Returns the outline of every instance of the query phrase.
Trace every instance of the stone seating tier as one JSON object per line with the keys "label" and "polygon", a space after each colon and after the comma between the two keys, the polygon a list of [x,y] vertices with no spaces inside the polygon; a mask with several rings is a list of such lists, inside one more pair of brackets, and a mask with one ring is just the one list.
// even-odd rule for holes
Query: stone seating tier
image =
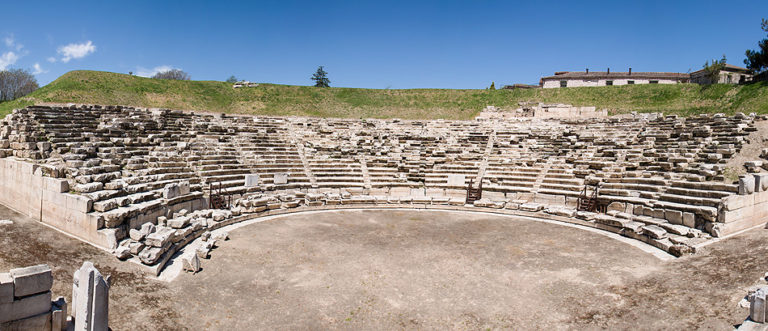
{"label": "stone seating tier", "polygon": [[[205,199],[212,184],[235,196],[280,190],[335,189],[364,190],[423,189],[425,193],[451,189],[461,193],[472,180],[482,179],[484,192],[504,200],[535,200],[538,196],[568,204],[578,197],[585,184],[601,184],[601,202],[640,206],[694,214],[693,228],[705,231],[716,223],[724,199],[739,194],[739,185],[723,182],[726,161],[740,152],[754,126],[755,116],[721,116],[609,118],[585,120],[465,121],[425,121],[292,118],[210,115],[168,110],[89,106],[51,107],[33,106],[15,111],[4,119],[0,128],[0,157],[14,157],[38,164],[47,176],[64,180],[68,184],[66,193],[83,196],[82,210],[95,218],[83,231],[113,230],[117,242],[151,213],[196,199]],[[168,185],[188,185],[189,192],[169,199],[163,195]],[[448,184],[451,176],[464,176],[464,185]],[[248,182],[247,176],[258,175],[257,184]]]}

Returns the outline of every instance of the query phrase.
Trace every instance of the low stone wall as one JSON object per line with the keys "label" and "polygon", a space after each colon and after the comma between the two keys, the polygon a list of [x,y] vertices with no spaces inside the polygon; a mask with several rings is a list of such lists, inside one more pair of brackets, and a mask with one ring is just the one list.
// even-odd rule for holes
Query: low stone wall
{"label": "low stone wall", "polygon": [[64,179],[44,176],[42,167],[36,164],[22,161],[12,158],[1,158],[0,163],[0,203],[24,215],[53,226],[86,241],[103,245],[105,238],[98,233],[98,223],[96,218],[88,213],[92,207],[91,200],[84,196],[75,194],[70,194],[68,182]]}
{"label": "low stone wall", "polygon": [[67,325],[67,305],[63,297],[59,297],[56,301],[51,302],[53,280],[51,269],[46,265],[38,265],[24,268],[13,269],[8,273],[0,273],[0,330],[64,330]]}
{"label": "low stone wall", "polygon": [[200,193],[193,199],[171,199],[164,201],[158,201],[144,210],[132,214],[125,219],[126,228],[105,229],[102,214],[93,212],[93,202],[87,196],[69,193],[70,188],[66,179],[47,176],[40,165],[12,158],[0,158],[0,203],[28,217],[42,222],[83,240],[104,248],[112,249],[116,247],[118,241],[126,237],[129,228],[137,228],[148,222],[155,222],[157,218],[182,209],[194,210],[203,208],[207,202]]}
{"label": "low stone wall", "polygon": [[739,195],[728,196],[723,199],[718,209],[718,213],[717,222],[711,224],[711,234],[718,236],[724,236],[768,222],[768,174],[750,174],[741,176],[739,180]]}

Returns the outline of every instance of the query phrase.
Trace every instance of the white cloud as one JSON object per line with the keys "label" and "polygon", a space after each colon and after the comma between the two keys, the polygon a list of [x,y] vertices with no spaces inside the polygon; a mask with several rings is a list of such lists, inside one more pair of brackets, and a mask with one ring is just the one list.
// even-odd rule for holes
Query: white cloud
{"label": "white cloud", "polygon": [[90,40],[85,43],[77,44],[74,43],[59,47],[57,52],[62,55],[61,62],[67,63],[72,59],[79,59],[84,57],[90,54],[95,52],[96,47]]}
{"label": "white cloud", "polygon": [[8,67],[16,63],[16,62],[20,57],[20,56],[12,51],[11,51],[1,54],[0,57],[0,70],[4,70]]}
{"label": "white cloud", "polygon": [[47,58],[47,61],[51,63],[53,63],[57,62],[57,59],[54,57],[51,57]]}
{"label": "white cloud", "polygon": [[48,71],[43,69],[38,62],[33,65],[34,70],[33,75],[37,75],[43,73],[47,73]]}
{"label": "white cloud", "polygon": [[14,37],[12,34],[9,36],[4,38],[4,42],[7,47],[10,48],[14,48],[17,52],[21,51],[24,47],[25,46],[16,42]]}
{"label": "white cloud", "polygon": [[174,69],[178,69],[168,65],[160,65],[162,66],[157,66],[151,69],[149,69],[142,67],[137,67],[136,75],[138,76],[145,77],[151,77],[160,72],[163,72],[168,71]]}

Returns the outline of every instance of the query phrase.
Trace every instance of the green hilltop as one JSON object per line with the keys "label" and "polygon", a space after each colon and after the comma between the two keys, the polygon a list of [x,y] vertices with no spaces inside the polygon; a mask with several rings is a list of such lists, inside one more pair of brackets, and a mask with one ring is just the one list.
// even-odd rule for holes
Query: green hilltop
{"label": "green hilltop", "polygon": [[607,108],[614,114],[632,111],[687,115],[699,113],[726,113],[745,112],[768,113],[768,84],[734,85],[719,84],[710,86],[691,84],[664,85],[660,84],[550,89],[494,90],[466,89],[395,89],[321,88],[260,83],[258,87],[233,89],[230,83],[215,81],[184,81],[152,79],[116,73],[93,71],[71,71],[25,97],[12,101],[0,103],[0,117],[14,109],[42,103],[62,103],[118,105],[203,111],[238,114],[355,118],[448,119],[471,119],[487,105],[513,109],[521,101],[535,101]]}

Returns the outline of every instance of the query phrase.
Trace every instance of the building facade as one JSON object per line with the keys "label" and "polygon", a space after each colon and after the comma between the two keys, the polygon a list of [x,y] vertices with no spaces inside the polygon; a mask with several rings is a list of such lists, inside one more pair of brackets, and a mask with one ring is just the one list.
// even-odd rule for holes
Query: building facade
{"label": "building facade", "polygon": [[[729,64],[726,64],[724,68],[720,72],[718,81],[715,83],[728,84],[740,84],[752,81],[753,77],[752,72],[748,69]],[[699,84],[712,84],[704,69],[695,72],[691,73],[691,82]]]}
{"label": "building facade", "polygon": [[639,84],[670,84],[685,83],[690,81],[690,75],[685,73],[657,72],[632,72],[631,69],[627,72],[590,72],[589,70],[582,72],[570,72],[566,71],[558,72],[551,76],[541,78],[540,85],[544,88],[579,87],[596,86],[613,86]]}

